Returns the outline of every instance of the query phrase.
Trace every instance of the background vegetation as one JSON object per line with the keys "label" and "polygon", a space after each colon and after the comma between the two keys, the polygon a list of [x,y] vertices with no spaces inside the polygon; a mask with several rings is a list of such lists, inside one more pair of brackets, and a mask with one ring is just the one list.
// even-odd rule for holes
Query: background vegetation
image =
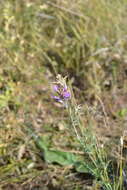
{"label": "background vegetation", "polygon": [[[49,142],[51,147],[78,155],[82,155],[83,153],[74,137],[66,129],[69,124],[66,111],[58,104],[53,102],[50,96],[50,84],[54,81],[55,77],[58,73],[68,77],[72,85],[77,104],[81,104],[84,110],[87,108],[86,114],[82,115],[82,121],[86,129],[91,122],[94,133],[97,137],[100,143],[106,146],[106,155],[113,161],[115,166],[121,160],[120,143],[120,137],[123,141],[122,158],[126,167],[126,139],[127,131],[126,127],[127,117],[127,36],[127,5],[126,0],[94,0],[90,1],[86,0],[48,0],[1,0],[0,3],[0,189],[38,189],[55,189],[77,190],[82,189],[102,189],[103,187],[88,173],[77,172],[70,166],[61,165],[46,161],[44,155],[44,144],[40,147],[36,145],[36,139],[34,134],[43,138],[43,142]],[[126,186],[126,170],[123,170],[123,180]]]}

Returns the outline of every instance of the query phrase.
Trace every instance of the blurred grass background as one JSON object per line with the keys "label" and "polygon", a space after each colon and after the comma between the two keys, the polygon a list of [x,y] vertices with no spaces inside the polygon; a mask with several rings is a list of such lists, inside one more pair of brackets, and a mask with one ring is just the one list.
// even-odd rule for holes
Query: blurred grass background
{"label": "blurred grass background", "polygon": [[[61,170],[58,166],[47,166],[40,157],[40,153],[36,146],[27,133],[27,128],[32,127],[39,134],[48,134],[53,141],[55,146],[66,147],[75,147],[73,140],[69,136],[65,138],[66,131],[64,127],[65,123],[60,121],[67,118],[65,113],[60,112],[61,108],[55,106],[50,98],[49,86],[58,72],[64,76],[67,75],[72,82],[75,95],[78,103],[85,104],[85,103],[96,108],[97,113],[100,117],[92,120],[95,127],[95,132],[101,136],[103,141],[109,137],[117,138],[126,130],[127,106],[126,100],[127,88],[127,5],[126,0],[91,0],[93,1],[75,0],[48,0],[1,0],[0,3],[0,109],[0,180],[0,187],[3,189],[19,189],[19,183],[21,189],[25,189],[39,188],[39,185],[49,184],[44,186],[48,189],[58,186],[64,186],[67,182],[66,178]],[[103,116],[102,111],[98,102],[98,96],[102,99],[108,116],[110,128],[106,130],[102,121]],[[77,189],[80,188],[79,182],[77,182]],[[76,184],[71,188],[76,190]],[[66,188],[71,189],[68,183]],[[84,121],[84,125],[87,125],[87,121]],[[47,182],[49,177],[51,184]],[[58,174],[61,176],[56,180]]]}

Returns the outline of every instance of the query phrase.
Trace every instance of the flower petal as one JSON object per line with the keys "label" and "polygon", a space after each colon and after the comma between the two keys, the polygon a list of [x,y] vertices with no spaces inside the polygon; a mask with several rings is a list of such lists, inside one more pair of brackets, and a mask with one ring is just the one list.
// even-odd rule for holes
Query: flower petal
{"label": "flower petal", "polygon": [[63,96],[66,100],[67,99],[71,97],[71,93],[67,91],[66,90],[63,94]]}
{"label": "flower petal", "polygon": [[54,85],[53,88],[54,91],[57,92],[58,92],[59,88],[58,85]]}
{"label": "flower petal", "polygon": [[53,95],[52,98],[56,100],[60,100],[60,97],[56,96]]}

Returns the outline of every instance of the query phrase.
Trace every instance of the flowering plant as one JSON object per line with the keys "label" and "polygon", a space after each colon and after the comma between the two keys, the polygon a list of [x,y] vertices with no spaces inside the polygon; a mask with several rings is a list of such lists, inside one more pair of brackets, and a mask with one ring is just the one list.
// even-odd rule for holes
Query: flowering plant
{"label": "flowering plant", "polygon": [[70,98],[71,98],[71,94],[67,86],[66,81],[66,76],[64,79],[61,75],[57,75],[56,80],[56,82],[54,82],[53,89],[53,93],[52,98],[56,101],[63,104],[66,108],[67,107],[67,103]]}

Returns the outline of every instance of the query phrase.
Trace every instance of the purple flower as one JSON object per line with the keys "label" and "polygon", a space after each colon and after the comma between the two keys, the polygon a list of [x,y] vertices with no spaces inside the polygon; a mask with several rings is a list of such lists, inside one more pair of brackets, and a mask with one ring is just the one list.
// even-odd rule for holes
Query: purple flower
{"label": "purple flower", "polygon": [[63,103],[63,104],[67,102],[67,99],[68,101],[71,97],[71,93],[68,91],[67,86],[63,86],[59,84],[57,84],[53,86],[53,90],[55,94],[51,96],[53,97],[52,98],[58,102]]}
{"label": "purple flower", "polygon": [[66,91],[64,91],[63,94],[64,99],[69,99],[71,96],[70,92]]}

